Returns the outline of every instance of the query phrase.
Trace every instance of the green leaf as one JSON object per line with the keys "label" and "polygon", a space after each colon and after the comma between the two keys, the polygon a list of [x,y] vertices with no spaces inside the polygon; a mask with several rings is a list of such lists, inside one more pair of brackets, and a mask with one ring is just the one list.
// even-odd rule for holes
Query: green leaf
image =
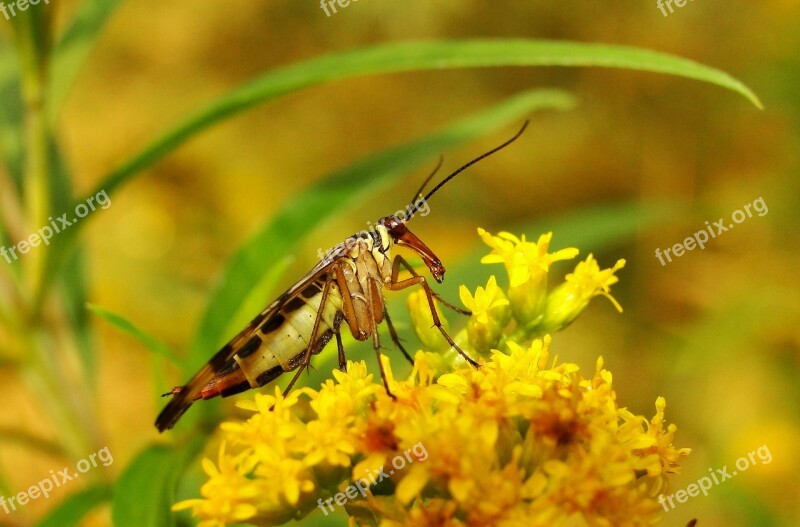
{"label": "green leaf", "polygon": [[295,259],[294,255],[287,255],[279,261],[262,276],[238,307],[237,311],[230,318],[224,334],[234,334],[253,318],[255,313],[259,313],[268,303],[272,301],[275,294],[275,289],[278,282]]}
{"label": "green leaf", "polygon": [[5,496],[13,495],[14,492],[8,482],[8,478],[6,472],[7,471],[0,466],[0,495]]}
{"label": "green leaf", "polygon": [[207,436],[196,436],[179,449],[161,444],[151,445],[138,454],[126,468],[117,483],[112,510],[112,518],[114,527],[154,527],[171,526],[175,524],[171,507],[175,501],[175,491],[177,484],[187,465],[194,460],[205,442]]}
{"label": "green leaf", "polygon": [[56,441],[41,437],[24,429],[13,426],[4,426],[0,425],[0,442],[7,444],[15,444],[48,456],[64,456],[68,455],[63,446]]}
{"label": "green leaf", "polygon": [[36,525],[36,527],[78,527],[85,516],[96,507],[111,500],[113,495],[113,489],[110,485],[102,484],[89,487],[69,496],[60,503],[53,509],[41,520]]}
{"label": "green leaf", "polygon": [[88,309],[116,328],[140,341],[143,344],[152,352],[168,360],[179,367],[184,367],[183,363],[168,347],[158,340],[142,330],[122,316],[98,306],[90,304],[86,304]]}
{"label": "green leaf", "polygon": [[51,60],[51,66],[49,92],[49,110],[51,121],[54,121],[75,79],[90,53],[107,22],[116,9],[121,4],[121,0],[87,0],[80,3],[69,25],[56,43]]}
{"label": "green leaf", "polygon": [[172,526],[174,522],[170,509],[174,498],[174,483],[176,479],[178,453],[171,447],[164,445],[153,445],[138,454],[126,468],[118,481],[112,511],[113,524],[117,527],[149,527]]}
{"label": "green leaf", "polygon": [[[85,307],[81,299],[86,297],[85,274],[81,242],[75,237],[60,235],[50,241],[49,250],[42,253],[44,269],[42,280],[34,300],[35,309],[41,309],[47,293],[54,282],[59,282],[63,289],[68,292],[66,309],[72,313],[71,318],[76,321],[85,316]],[[54,136],[50,135],[46,138],[47,174],[47,184],[49,196],[49,217],[57,217],[74,209],[72,200],[73,190],[69,169],[60,153]],[[89,339],[79,336],[80,352],[87,371],[91,373],[94,367],[93,351]],[[44,226],[48,223],[43,217],[40,226]],[[88,332],[88,328],[82,328],[81,331]]]}
{"label": "green leaf", "polygon": [[370,48],[335,53],[287,66],[265,74],[221,97],[160,137],[131,159],[105,177],[91,195],[103,190],[111,192],[201,131],[224,119],[256,105],[305,88],[340,79],[385,73],[420,70],[512,66],[590,66],[628,69],[661,73],[700,80],[726,88],[742,95],[760,108],[761,104],[755,94],[742,83],[724,72],[681,57],[634,47],[586,43],[531,40],[504,40],[497,39],[433,42],[406,42],[381,45]]}
{"label": "green leaf", "polygon": [[19,193],[22,186],[23,160],[23,139],[24,135],[22,130],[23,116],[19,63],[10,44],[4,43],[0,47],[0,102],[0,151]]}
{"label": "green leaf", "polygon": [[686,212],[686,203],[674,200],[659,200],[644,202],[622,202],[600,205],[576,210],[568,214],[543,220],[539,220],[518,227],[520,233],[525,232],[532,238],[549,231],[553,232],[554,248],[570,246],[579,247],[581,255],[585,256],[592,252],[596,252],[634,241],[637,235],[647,229],[672,221],[678,215]]}
{"label": "green leaf", "polygon": [[119,330],[133,337],[145,345],[152,353],[153,388],[156,405],[159,405],[166,385],[165,380],[163,357],[183,370],[185,366],[184,362],[178,357],[164,344],[139,328],[134,324],[122,316],[100,307],[84,302],[84,314],[88,309]]}
{"label": "green leaf", "polygon": [[87,302],[87,280],[85,266],[85,258],[82,250],[78,250],[68,256],[63,269],[63,278],[59,281],[63,296],[64,309],[69,320],[71,329],[75,334],[78,352],[88,380],[93,384],[96,379],[96,364],[91,333],[89,326],[89,318],[85,306]]}
{"label": "green leaf", "polygon": [[437,154],[513,122],[518,122],[532,110],[544,108],[568,109],[574,104],[572,98],[562,92],[549,90],[528,92],[515,96],[479,114],[460,121],[435,134],[409,144],[393,148],[371,156],[348,167],[329,174],[314,186],[292,197],[260,231],[240,248],[231,259],[201,321],[191,349],[188,364],[190,374],[208,359],[210,352],[223,342],[228,321],[255,283],[282,258],[293,251],[297,244],[311,229],[399,178],[404,173]]}

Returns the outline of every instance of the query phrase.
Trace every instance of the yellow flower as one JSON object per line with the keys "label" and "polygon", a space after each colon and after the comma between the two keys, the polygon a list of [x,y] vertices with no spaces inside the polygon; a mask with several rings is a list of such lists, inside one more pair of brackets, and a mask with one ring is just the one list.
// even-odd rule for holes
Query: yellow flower
{"label": "yellow flower", "polygon": [[552,253],[548,253],[552,232],[540,235],[537,242],[528,242],[523,234],[521,238],[507,232],[501,232],[494,236],[479,227],[478,232],[483,241],[494,251],[481,259],[481,263],[504,263],[509,275],[511,287],[516,287],[534,278],[537,272],[547,272],[551,264],[560,260],[566,260],[574,258],[579,252],[577,248],[566,248]]}
{"label": "yellow flower", "polygon": [[[508,325],[514,298],[507,299],[493,277],[473,295],[462,285],[461,300],[473,312],[466,327],[453,337],[475,349],[491,347],[478,369],[453,360],[454,350],[437,353],[442,343],[420,336],[427,349],[416,351],[412,373],[405,379],[396,378],[387,358],[381,358],[394,399],[386,394],[381,379],[369,373],[364,362],[348,362],[346,373],[335,369],[319,390],[301,389],[284,398],[276,387],[275,395],[258,395],[239,405],[253,413],[246,421],[224,423],[218,466],[203,460],[208,479],[200,490],[202,498],[178,503],[175,508],[191,508],[204,527],[218,527],[242,521],[271,526],[313,515],[312,522],[338,509],[349,514],[350,525],[378,525],[383,527],[496,525],[505,527],[585,525],[634,526],[654,524],[663,510],[655,498],[690,449],[675,447],[676,425],[665,423],[665,399],[657,398],[655,416],[649,419],[619,407],[610,374],[599,357],[594,372],[584,376],[577,364],[559,361],[551,353],[552,337],[528,338],[544,327],[560,328],[572,321],[595,295],[611,298],[609,289],[624,261],[602,272],[590,254],[547,299],[545,315],[537,315],[538,323]],[[510,261],[509,275],[518,292],[538,296],[552,261],[574,256],[574,250],[548,254],[549,234],[534,244],[505,233],[494,237],[481,231],[494,251],[489,260]],[[424,335],[432,323],[425,298],[418,294],[409,301],[416,330]],[[528,301],[519,296],[517,307],[536,304]]]}
{"label": "yellow flower", "polygon": [[192,508],[195,515],[203,518],[199,525],[203,527],[223,526],[229,523],[238,523],[254,517],[258,513],[258,509],[254,502],[261,492],[260,485],[246,477],[250,467],[239,458],[226,455],[226,446],[224,442],[220,445],[218,457],[219,461],[219,468],[208,458],[203,459],[202,466],[209,479],[201,488],[201,493],[206,499],[192,499],[178,502],[171,508],[175,511]]}
{"label": "yellow flower", "polygon": [[544,317],[537,325],[537,329],[543,332],[549,332],[556,331],[570,324],[586,307],[591,299],[596,296],[601,295],[609,299],[620,313],[623,309],[610,293],[610,286],[619,281],[614,273],[625,266],[625,259],[619,259],[613,268],[601,269],[591,253],[585,261],[578,263],[573,273],[567,274],[565,282],[560,285],[547,297]]}
{"label": "yellow flower", "polygon": [[509,276],[508,298],[515,318],[520,324],[529,324],[534,322],[541,316],[547,291],[547,278],[550,265],[556,261],[572,259],[579,253],[577,248],[567,248],[552,253],[548,253],[552,233],[547,233],[540,236],[537,242],[527,242],[524,234],[520,239],[507,232],[501,232],[495,236],[484,230],[479,228],[478,233],[483,240],[493,251],[481,259],[481,263],[503,263]]}
{"label": "yellow flower", "polygon": [[472,313],[467,325],[467,333],[471,347],[481,353],[486,353],[490,349],[496,346],[505,327],[510,321],[511,313],[508,307],[509,303],[501,289],[497,285],[495,276],[493,274],[489,279],[486,288],[477,287],[474,297],[464,285],[460,286],[460,298],[462,302]]}
{"label": "yellow flower", "polygon": [[[201,489],[205,499],[183,502],[205,521],[229,523],[255,518],[262,524],[276,524],[290,517],[301,518],[316,508],[332,511],[340,497],[355,526],[377,520],[382,525],[563,525],[576,516],[593,525],[644,525],[654,520],[661,509],[652,494],[689,451],[673,447],[675,426],[664,426],[664,399],[658,398],[656,415],[651,421],[618,408],[610,374],[599,358],[595,374],[585,379],[575,363],[558,363],[550,357],[550,337],[523,346],[509,341],[510,354],[494,350],[490,361],[480,368],[464,367],[439,377],[436,383],[425,382],[425,353],[418,352],[411,377],[390,382],[397,399],[389,399],[378,380],[367,374],[365,363],[348,363],[348,373],[335,370],[335,381],[327,381],[320,391],[303,390],[310,404],[294,403],[281,421],[293,432],[291,436],[279,429],[270,437],[247,434],[254,442],[239,452],[220,451],[220,471],[208,470],[210,481]],[[225,426],[226,433],[236,435],[248,429],[245,425]],[[333,419],[338,404],[342,404],[341,427]],[[259,412],[249,419],[260,422],[263,417]],[[269,457],[281,451],[285,458]]]}

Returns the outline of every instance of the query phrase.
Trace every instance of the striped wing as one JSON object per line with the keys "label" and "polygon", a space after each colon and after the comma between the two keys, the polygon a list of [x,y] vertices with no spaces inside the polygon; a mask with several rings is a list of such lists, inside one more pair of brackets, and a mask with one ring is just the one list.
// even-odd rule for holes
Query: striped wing
{"label": "striped wing", "polygon": [[323,288],[327,282],[331,266],[337,258],[331,257],[320,262],[307,275],[268,306],[224,346],[183,386],[175,388],[172,392],[173,397],[158,417],[155,424],[160,432],[172,427],[195,400],[211,398],[219,395],[224,397],[266,384],[285,372],[296,368],[301,362],[308,347],[314,323],[321,309],[322,317],[312,348],[312,353],[317,353],[330,341],[341,320],[341,293],[335,280],[330,283],[325,306],[321,305]]}

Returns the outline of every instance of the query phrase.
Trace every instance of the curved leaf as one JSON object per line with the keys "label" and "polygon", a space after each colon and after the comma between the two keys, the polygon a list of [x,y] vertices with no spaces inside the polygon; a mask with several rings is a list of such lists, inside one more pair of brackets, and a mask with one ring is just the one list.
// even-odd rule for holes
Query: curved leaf
{"label": "curved leaf", "polygon": [[202,448],[207,437],[199,435],[181,446],[180,450],[161,444],[151,445],[139,453],[129,464],[117,482],[112,510],[112,518],[114,527],[170,527],[176,524],[170,508],[175,500],[175,488],[188,463],[193,461]]}
{"label": "curved leaf", "polygon": [[351,51],[339,52],[290,65],[265,74],[225,95],[160,137],[131,159],[105,177],[87,197],[103,190],[109,193],[201,131],[220,121],[255,105],[307,87],[350,77],[417,70],[512,66],[590,66],[628,69],[661,73],[699,80],[726,88],[742,95],[760,108],[761,104],[756,95],[744,84],[724,72],[681,57],[634,47],[587,43],[513,39],[509,40],[479,40],[395,43]]}
{"label": "curved leaf", "polygon": [[87,304],[88,309],[119,330],[133,337],[142,343],[152,352],[156,355],[163,357],[177,366],[182,367],[183,363],[167,346],[142,330],[134,324],[122,316],[99,306]]}
{"label": "curved leaf", "polygon": [[171,447],[164,445],[152,445],[137,455],[126,468],[118,482],[112,510],[113,524],[118,527],[158,527],[175,525],[170,509],[174,497],[174,482],[178,474],[177,463],[178,453]]}
{"label": "curved leaf", "polygon": [[567,109],[573,105],[573,99],[561,91],[530,91],[518,95],[479,114],[463,120],[423,139],[373,155],[344,169],[329,174],[315,186],[293,196],[261,230],[240,248],[230,261],[202,319],[191,349],[188,363],[190,374],[207,359],[210,351],[222,343],[229,319],[259,278],[295,247],[296,243],[315,226],[361,199],[397,179],[402,174],[439,153],[515,121],[536,109],[545,108]]}
{"label": "curved leaf", "polygon": [[49,90],[49,111],[51,120],[55,119],[73,83],[106,23],[117,7],[121,4],[121,0],[85,0],[79,5],[69,25],[59,39],[54,48],[51,63]]}
{"label": "curved leaf", "polygon": [[291,264],[296,258],[292,255],[287,255],[282,258],[271,268],[264,273],[253,285],[250,291],[238,306],[236,311],[230,318],[224,334],[234,334],[253,318],[254,314],[259,312],[272,300],[275,295],[275,289],[280,279],[289,268]]}
{"label": "curved leaf", "polygon": [[15,190],[19,192],[22,187],[23,159],[23,136],[22,129],[23,117],[21,83],[18,58],[10,44],[3,42],[0,46],[0,102],[0,151],[15,186]]}

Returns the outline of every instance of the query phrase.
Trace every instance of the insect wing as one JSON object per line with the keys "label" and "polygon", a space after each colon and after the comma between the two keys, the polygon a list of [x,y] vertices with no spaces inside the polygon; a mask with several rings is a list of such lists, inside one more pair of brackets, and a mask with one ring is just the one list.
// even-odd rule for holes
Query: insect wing
{"label": "insect wing", "polygon": [[[321,291],[325,276],[337,256],[332,250],[327,257],[320,262],[300,280],[268,306],[224,346],[183,386],[172,390],[173,397],[159,415],[155,424],[160,432],[172,427],[195,400],[200,397],[201,392],[222,372],[235,369],[237,355],[247,355],[247,349],[252,343],[259,344],[261,340],[259,336],[271,330],[271,326],[283,324],[281,311],[291,303],[298,300],[301,294],[316,286]],[[323,310],[326,306],[320,306]]]}

